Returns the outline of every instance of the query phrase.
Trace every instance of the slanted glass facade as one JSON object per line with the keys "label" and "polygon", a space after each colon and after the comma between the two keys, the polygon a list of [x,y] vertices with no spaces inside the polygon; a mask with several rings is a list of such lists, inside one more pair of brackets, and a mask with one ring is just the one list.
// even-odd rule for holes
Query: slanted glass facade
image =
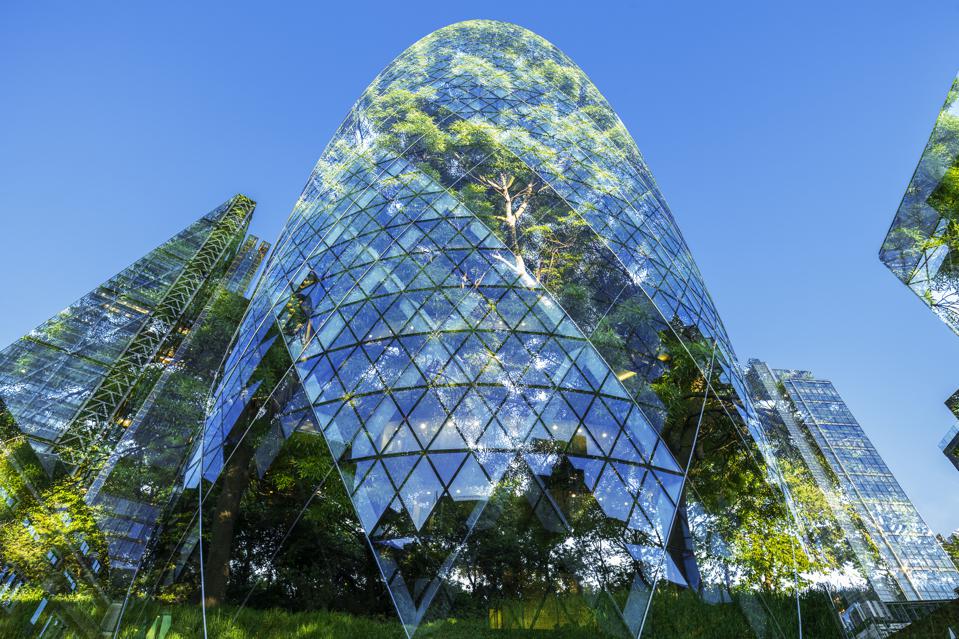
{"label": "slanted glass facade", "polygon": [[255,236],[249,235],[245,240],[232,264],[224,277],[223,286],[232,292],[241,295],[245,294],[269,249],[269,243],[261,240]]}
{"label": "slanted glass facade", "polygon": [[[581,629],[585,636],[706,636],[721,622],[733,636],[796,636],[807,597],[796,567],[808,565],[729,342],[686,244],[645,162],[619,119],[581,70],[547,41],[517,26],[473,20],[442,29],[417,42],[389,65],[360,97],[318,162],[266,265],[218,382],[202,437],[183,485],[201,494],[201,526],[175,546],[173,572],[199,581],[208,607],[225,603],[252,609],[274,605],[393,616],[409,635],[469,628]],[[204,567],[192,563],[199,545]]]}
{"label": "slanted glass facade", "polygon": [[959,240],[959,140],[959,104],[955,101],[959,93],[959,77],[950,89],[931,134],[880,251],[880,258],[891,271],[930,307],[955,332],[959,333],[959,280],[957,276]]}
{"label": "slanted glass facade", "polygon": [[[956,99],[959,95],[959,76],[951,87],[880,251],[880,260],[955,332],[959,335],[959,106]],[[951,448],[943,447],[944,453],[958,466]]]}
{"label": "slanted glass facade", "polygon": [[73,417],[148,320],[151,313],[201,246],[226,209],[225,204],[199,220],[8,347],[0,351],[0,394],[22,430],[40,447],[55,442],[67,428]]}
{"label": "slanted glass facade", "polygon": [[[955,424],[943,437],[940,442],[939,446],[943,453],[955,467],[959,470],[959,424]],[[959,389],[945,401],[945,405],[956,418],[959,419]]]}
{"label": "slanted glass facade", "polygon": [[783,393],[779,376],[764,362],[753,359],[748,362],[747,383],[781,470],[793,496],[808,548],[827,557],[824,563],[830,571],[820,576],[825,585],[850,604],[862,600],[877,599],[885,602],[902,601],[902,592],[890,576],[869,535],[857,517],[848,511],[843,486],[798,413],[788,395]]}
{"label": "slanted glass facade", "polygon": [[959,581],[959,573],[956,568],[851,413],[831,382],[813,377],[810,372],[777,370],[775,374],[796,410],[804,428],[837,478],[845,498],[858,515],[905,601],[955,599]]}
{"label": "slanted glass facade", "polygon": [[21,430],[42,457],[74,467],[88,462],[91,455],[107,455],[125,425],[119,415],[138,381],[144,376],[147,366],[177,344],[176,328],[198,312],[204,286],[219,268],[228,266],[249,222],[254,203],[242,196],[235,196],[1,352],[0,350],[0,394]]}
{"label": "slanted glass facade", "polygon": [[0,595],[0,637],[94,637],[110,631],[134,590],[134,581],[177,494],[182,470],[204,418],[207,394],[247,302],[236,291],[248,285],[265,252],[254,237],[240,248],[255,205],[250,199],[236,195],[0,353]]}

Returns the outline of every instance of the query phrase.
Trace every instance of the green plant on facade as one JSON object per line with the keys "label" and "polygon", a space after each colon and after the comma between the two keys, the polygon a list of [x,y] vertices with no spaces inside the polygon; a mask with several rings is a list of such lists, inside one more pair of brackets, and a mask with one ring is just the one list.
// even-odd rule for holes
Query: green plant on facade
{"label": "green plant on facade", "polygon": [[942,546],[951,557],[958,569],[959,567],[959,533],[954,533],[947,538],[941,540]]}

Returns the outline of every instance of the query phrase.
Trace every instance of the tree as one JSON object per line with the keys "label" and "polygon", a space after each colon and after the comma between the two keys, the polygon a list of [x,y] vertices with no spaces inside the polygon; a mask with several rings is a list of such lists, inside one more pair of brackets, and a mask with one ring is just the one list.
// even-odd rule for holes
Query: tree
{"label": "tree", "polygon": [[950,556],[957,569],[959,569],[959,530],[946,538],[942,538],[940,535],[940,541],[943,547]]}
{"label": "tree", "polygon": [[19,574],[32,584],[45,584],[50,592],[86,591],[92,576],[91,565],[96,558],[104,570],[109,570],[106,540],[99,527],[96,508],[88,506],[84,499],[85,490],[78,478],[68,475],[48,476],[24,436],[19,435],[3,442],[0,448],[0,484],[5,502],[0,513],[0,557],[11,564]]}

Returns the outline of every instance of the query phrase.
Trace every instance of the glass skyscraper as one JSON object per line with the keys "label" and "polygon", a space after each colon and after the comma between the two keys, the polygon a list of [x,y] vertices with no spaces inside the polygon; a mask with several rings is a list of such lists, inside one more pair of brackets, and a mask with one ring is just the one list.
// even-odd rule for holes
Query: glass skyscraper
{"label": "glass skyscraper", "polygon": [[822,466],[814,472],[821,488],[828,493],[838,493],[839,499],[833,508],[841,519],[849,519],[842,508],[851,509],[852,515],[845,537],[854,547],[859,565],[865,569],[871,585],[883,602],[938,600],[955,599],[959,581],[959,573],[929,527],[925,523],[832,384],[805,371],[771,370],[762,362],[752,361],[751,369],[770,374],[777,385],[766,389],[769,397],[776,388],[791,409],[785,419],[794,419],[798,426],[792,436],[797,445],[805,449],[803,457],[811,467]]}
{"label": "glass skyscraper", "polygon": [[[880,251],[880,260],[955,332],[959,335],[959,103],[959,77],[951,87]],[[943,452],[955,463],[955,445],[947,446],[952,437],[948,436],[943,441]],[[957,402],[947,400],[947,404],[958,419]]]}
{"label": "glass skyscraper", "polygon": [[[177,579],[200,587],[207,608],[226,603],[249,609],[277,605],[394,617],[409,635],[469,628],[529,629],[580,628],[589,636],[704,636],[722,625],[731,636],[798,637],[799,613],[812,600],[798,571],[809,566],[729,340],[700,274],[650,171],[621,121],[583,72],[555,47],[527,30],[500,22],[470,21],[441,29],[414,44],[382,71],[355,104],[318,162],[266,265],[218,380],[202,438],[185,475],[184,490],[198,492],[202,515],[162,552],[172,559],[156,590]],[[815,628],[816,615],[807,614],[802,624]]]}
{"label": "glass skyscraper", "polygon": [[116,615],[165,510],[172,499],[193,439],[203,422],[206,395],[246,304],[241,295],[262,260],[266,246],[251,235],[243,242],[255,203],[236,195],[0,352],[0,599],[0,633],[4,636],[82,637],[99,635],[102,620]]}
{"label": "glass skyscraper", "polygon": [[955,100],[959,94],[959,77],[950,89],[925,148],[880,251],[880,258],[886,266],[939,316],[954,332],[959,333],[959,289],[956,230],[959,219],[959,107]]}
{"label": "glass skyscraper", "polygon": [[117,413],[149,362],[160,355],[161,346],[172,337],[179,321],[213,272],[236,247],[252,213],[253,203],[240,196],[223,204],[32,331],[0,353],[0,396],[37,453],[75,466],[104,441],[108,449],[122,430]]}

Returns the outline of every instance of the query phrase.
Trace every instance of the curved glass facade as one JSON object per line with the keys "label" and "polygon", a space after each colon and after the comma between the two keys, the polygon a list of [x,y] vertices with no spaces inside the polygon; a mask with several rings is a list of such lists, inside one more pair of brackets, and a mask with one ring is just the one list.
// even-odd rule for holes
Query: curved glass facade
{"label": "curved glass facade", "polygon": [[397,616],[408,635],[448,630],[453,622],[492,628],[580,628],[614,636],[698,636],[721,623],[734,636],[791,637],[799,634],[799,608],[808,604],[798,572],[814,569],[793,531],[791,512],[774,479],[731,346],[693,259],[643,158],[618,117],[580,69],[547,41],[517,26],[475,20],[440,29],[410,47],[379,74],[350,112],[317,164],[267,263],[224,367],[185,488],[200,491],[203,533],[185,534],[173,556],[188,557],[200,538],[206,603],[331,609]]}

